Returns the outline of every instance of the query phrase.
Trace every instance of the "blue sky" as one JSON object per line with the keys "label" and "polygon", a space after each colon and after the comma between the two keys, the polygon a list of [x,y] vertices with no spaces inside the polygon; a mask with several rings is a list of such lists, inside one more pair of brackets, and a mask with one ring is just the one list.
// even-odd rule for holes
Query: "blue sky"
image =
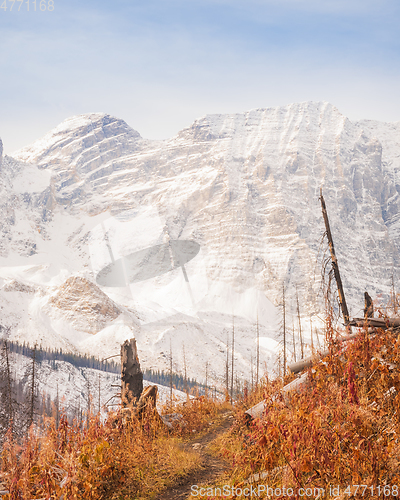
{"label": "blue sky", "polygon": [[10,0],[0,0],[0,6],[6,1],[7,11],[0,9],[0,134],[7,154],[40,137],[67,117],[77,114],[102,111],[122,118],[145,138],[168,138],[204,114],[237,112],[309,100],[330,102],[351,119],[368,118],[389,121],[400,121],[400,2],[396,0],[181,0],[96,0],[54,0],[54,11],[39,11],[39,0],[36,13],[31,0],[29,13],[26,3],[15,2],[12,12]]}

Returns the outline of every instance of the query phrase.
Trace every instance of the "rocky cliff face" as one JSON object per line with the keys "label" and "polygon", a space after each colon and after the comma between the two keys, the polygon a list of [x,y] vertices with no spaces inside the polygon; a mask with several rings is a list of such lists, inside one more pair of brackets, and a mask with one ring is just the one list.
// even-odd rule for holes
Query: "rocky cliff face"
{"label": "rocky cliff face", "polygon": [[[51,172],[56,203],[68,206],[71,211],[98,212],[110,207],[113,214],[146,204],[156,207],[164,219],[171,238],[194,237],[207,251],[207,268],[210,279],[227,282],[240,292],[254,286],[263,290],[276,303],[281,282],[300,287],[308,302],[314,299],[315,293],[303,278],[312,274],[322,228],[318,202],[319,188],[323,188],[351,302],[361,293],[354,281],[361,279],[361,288],[372,282],[373,292],[379,292],[372,276],[379,276],[380,286],[384,287],[389,278],[387,270],[398,266],[397,246],[388,231],[395,233],[398,196],[394,174],[398,167],[388,160],[395,149],[387,131],[380,132],[381,141],[370,124],[352,123],[328,103],[302,103],[274,109],[262,109],[235,115],[212,115],[201,119],[169,141],[153,143],[146,142],[123,122],[104,115],[92,115],[68,120],[39,142],[19,153],[18,159],[32,162]],[[383,137],[386,148],[383,154]]]}
{"label": "rocky cliff face", "polygon": [[83,277],[74,276],[67,279],[63,285],[50,297],[49,302],[52,306],[59,310],[64,317],[73,325],[76,330],[94,334],[102,330],[106,325],[118,317],[122,311],[95,285]]}
{"label": "rocky cliff face", "polygon": [[[362,307],[363,292],[367,290],[373,297],[387,295],[394,277],[395,284],[399,276],[400,227],[399,216],[400,123],[386,124],[369,121],[351,122],[330,104],[309,102],[230,115],[207,115],[171,139],[164,141],[147,141],[121,120],[102,114],[85,115],[67,120],[39,141],[3,161],[2,177],[4,200],[1,209],[5,222],[2,241],[3,266],[11,275],[10,266],[25,266],[24,278],[58,287],[72,274],[77,274],[94,283],[97,270],[93,270],[93,258],[105,264],[145,248],[144,241],[151,246],[174,240],[191,239],[202,247],[199,256],[186,266],[188,283],[179,269],[136,285],[129,290],[103,289],[119,306],[133,308],[142,322],[143,342],[152,346],[146,355],[157,355],[155,346],[172,334],[170,327],[162,329],[162,318],[175,314],[179,324],[195,324],[194,331],[200,328],[216,349],[223,343],[230,320],[199,321],[199,313],[239,315],[251,323],[259,313],[266,340],[275,336],[277,325],[276,313],[284,283],[289,297],[289,313],[294,313],[294,297],[297,291],[301,298],[303,316],[308,317],[320,311],[319,288],[320,264],[317,259],[324,229],[318,197],[322,187],[327,206],[346,293],[352,314],[357,314]],[[146,210],[156,212],[158,220],[149,215],[148,223],[138,222]],[[248,358],[245,348],[240,357]]]}
{"label": "rocky cliff face", "polygon": [[18,153],[17,157],[24,162],[34,163],[41,169],[49,169],[52,175],[51,182],[52,193],[56,203],[63,205],[70,204],[79,200],[79,205],[85,205],[97,180],[107,178],[113,174],[115,162],[122,157],[135,152],[145,143],[137,132],[132,129],[123,121],[107,115],[99,113],[80,116],[68,119],[31,146],[23,149]]}

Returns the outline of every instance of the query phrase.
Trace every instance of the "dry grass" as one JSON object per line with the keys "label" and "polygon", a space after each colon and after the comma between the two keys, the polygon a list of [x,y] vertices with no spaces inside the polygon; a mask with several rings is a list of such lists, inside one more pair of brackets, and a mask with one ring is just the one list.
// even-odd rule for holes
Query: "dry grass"
{"label": "dry grass", "polygon": [[[343,350],[343,346],[331,344],[331,355],[309,372],[309,383],[298,392],[293,393],[287,401],[282,398],[270,398],[274,394],[279,394],[279,382],[266,382],[263,387],[263,397],[268,402],[265,416],[246,427],[243,410],[252,404],[238,405],[236,419],[237,423],[231,432],[221,438],[219,445],[234,464],[234,470],[229,484],[244,486],[249,477],[275,488],[292,488],[295,494],[301,488],[323,488],[329,492],[329,485],[339,485],[341,494],[348,485],[367,485],[370,489],[362,496],[360,491],[354,498],[370,498],[378,494],[370,488],[384,485],[398,485],[400,493],[400,340],[395,333],[379,331],[377,335],[370,337],[363,332]],[[255,397],[250,395],[249,400],[253,403],[261,398]],[[345,494],[345,498],[352,498],[351,494]]]}
{"label": "dry grass", "polygon": [[139,420],[131,414],[111,414],[104,424],[93,415],[83,429],[75,423],[71,425],[63,417],[57,430],[53,419],[46,419],[40,429],[33,430],[23,444],[16,444],[9,435],[3,448],[1,464],[3,482],[10,491],[10,495],[4,495],[3,500],[25,500],[37,498],[58,499],[63,495],[64,500],[98,500],[147,499],[155,497],[158,493],[199,466],[199,458],[196,453],[185,451],[181,440],[190,435],[196,435],[208,427],[210,422],[216,418],[223,404],[204,398],[173,408],[183,417],[172,431],[168,431],[151,411]]}
{"label": "dry grass", "polygon": [[174,425],[174,434],[181,436],[184,440],[194,435],[198,437],[203,433],[209,430],[211,426],[216,426],[221,422],[222,418],[221,416],[224,411],[231,411],[232,407],[229,402],[219,401],[203,396],[177,405],[176,404],[174,411],[181,415],[183,418]]}
{"label": "dry grass", "polygon": [[[223,477],[219,484],[245,488],[250,477],[254,480],[253,485],[266,484],[273,488],[293,488],[295,498],[301,488],[323,488],[326,493],[318,498],[329,498],[329,485],[340,487],[339,498],[369,498],[378,496],[376,487],[400,485],[400,340],[396,333],[380,331],[372,337],[361,331],[359,336],[346,346],[332,342],[330,355],[308,372],[308,384],[285,400],[276,396],[289,379],[272,381],[264,380],[262,385],[235,403],[235,426],[212,445],[231,461],[232,466],[229,477]],[[202,397],[168,409],[181,415],[172,431],[165,428],[151,411],[139,420],[131,414],[112,414],[104,424],[93,416],[85,429],[62,419],[58,429],[50,418],[23,443],[14,443],[9,434],[2,452],[2,480],[11,492],[3,500],[30,500],[34,498],[58,499],[64,494],[64,500],[107,500],[150,499],[199,467],[199,456],[181,445],[194,437],[198,438],[219,423],[221,414],[230,409],[230,405]],[[268,402],[264,417],[248,425],[243,411],[262,399]],[[362,494],[350,495],[347,485],[365,484],[369,489]]]}

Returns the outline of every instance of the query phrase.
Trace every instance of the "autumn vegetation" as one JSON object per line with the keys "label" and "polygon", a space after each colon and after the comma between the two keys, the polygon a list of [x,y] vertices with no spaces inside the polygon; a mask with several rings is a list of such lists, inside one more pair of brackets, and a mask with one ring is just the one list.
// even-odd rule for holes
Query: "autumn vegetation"
{"label": "autumn vegetation", "polygon": [[40,425],[33,426],[22,443],[15,442],[10,429],[3,446],[1,461],[1,476],[3,487],[8,489],[9,493],[2,496],[4,500],[52,499],[75,500],[111,500],[156,498],[157,494],[199,466],[199,456],[184,450],[182,444],[188,436],[198,435],[214,421],[218,420],[218,415],[224,405],[213,400],[200,397],[175,406],[173,410],[182,416],[172,430],[167,428],[156,418],[152,408],[138,419],[129,409],[111,413],[105,421],[101,422],[98,415],[91,415],[83,425],[76,421],[70,424],[66,418],[61,418],[57,429],[55,418],[45,417]]}
{"label": "autumn vegetation", "polygon": [[[397,329],[358,328],[356,338],[345,342],[338,341],[346,331],[333,328],[331,315],[327,314],[325,336],[329,354],[308,369],[306,382],[294,392],[282,393],[281,388],[296,377],[288,371],[284,376],[273,379],[264,378],[251,390],[244,390],[234,403],[235,423],[214,445],[214,450],[227,460],[229,471],[214,487],[230,484],[236,492],[261,484],[285,493],[271,498],[311,498],[298,492],[310,491],[312,498],[396,498],[400,493],[400,341]],[[2,496],[4,500],[60,499],[67,500],[123,500],[157,498],[166,489],[187,477],[200,466],[200,457],[182,444],[204,433],[217,422],[229,403],[203,396],[164,408],[164,412],[180,414],[170,430],[163,424],[151,408],[139,417],[129,409],[108,413],[107,418],[100,421],[99,415],[88,415],[84,421],[44,415],[23,439],[10,428],[2,445],[0,487],[10,492]],[[245,410],[265,399],[265,411],[261,418],[250,420]],[[224,498],[241,498],[234,494]],[[257,498],[269,498],[266,494]],[[207,498],[223,498],[218,495]]]}
{"label": "autumn vegetation", "polygon": [[[239,488],[260,483],[268,485],[278,492],[285,487],[287,494],[279,496],[275,494],[274,498],[288,498],[287,491],[293,492],[291,498],[306,498],[304,491],[312,492],[312,498],[332,498],[330,492],[336,486],[336,498],[368,498],[387,497],[394,498],[400,495],[400,341],[397,331],[381,329],[367,332],[369,328],[359,329],[359,334],[354,340],[343,343],[337,342],[337,333],[328,320],[326,333],[329,344],[329,355],[309,369],[307,383],[284,397],[279,390],[294,377],[289,375],[284,379],[264,380],[262,385],[237,404],[236,424],[222,439],[220,444],[224,449],[224,453],[234,466],[229,482]],[[267,402],[264,416],[248,423],[244,410],[263,399]],[[356,485],[365,485],[356,491]]]}

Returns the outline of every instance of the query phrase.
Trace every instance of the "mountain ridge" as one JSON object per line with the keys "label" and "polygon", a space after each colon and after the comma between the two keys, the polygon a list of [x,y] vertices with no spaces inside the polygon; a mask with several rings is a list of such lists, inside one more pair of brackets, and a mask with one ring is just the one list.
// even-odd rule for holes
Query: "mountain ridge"
{"label": "mountain ridge", "polygon": [[[121,308],[135,312],[141,328],[134,328],[146,367],[167,368],[166,350],[170,341],[176,351],[182,351],[182,342],[193,340],[198,351],[190,354],[195,377],[202,378],[202,353],[217,352],[215,378],[222,378],[227,334],[231,329],[232,314],[237,315],[242,344],[239,340],[236,354],[239,372],[248,373],[255,347],[254,323],[259,315],[262,338],[262,356],[272,370],[279,347],[279,320],[283,285],[288,295],[288,323],[295,324],[295,296],[301,295],[301,313],[306,339],[310,341],[312,324],[322,326],[318,318],[322,307],[318,264],[319,243],[324,230],[318,198],[322,186],[327,206],[351,314],[363,308],[362,298],[365,289],[374,297],[388,297],[392,279],[399,280],[400,222],[399,212],[400,122],[381,124],[371,121],[352,122],[328,102],[305,102],[274,108],[260,108],[243,113],[205,115],[171,138],[160,142],[144,139],[122,120],[102,113],[71,117],[30,146],[3,158],[2,176],[4,200],[0,208],[4,221],[0,276],[3,280],[16,279],[49,287],[48,295],[73,275],[95,282],[96,273],[111,261],[172,240],[193,240],[201,246],[200,254],[186,265],[187,283],[179,268],[125,289],[102,290]],[[130,332],[128,314],[94,335],[104,348],[90,341],[90,348],[102,353]],[[183,367],[183,353],[176,354],[177,370]],[[67,327],[52,323],[53,332]],[[208,345],[197,347],[202,337]]]}

